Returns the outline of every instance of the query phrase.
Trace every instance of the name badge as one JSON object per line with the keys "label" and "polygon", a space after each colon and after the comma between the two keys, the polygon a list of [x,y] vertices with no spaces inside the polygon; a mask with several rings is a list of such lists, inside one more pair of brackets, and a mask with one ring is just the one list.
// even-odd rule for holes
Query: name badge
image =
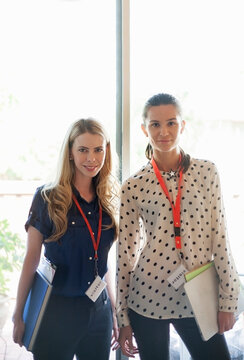
{"label": "name badge", "polygon": [[85,293],[93,302],[95,302],[102,292],[107,285],[100,277],[101,276],[97,276],[91,285],[87,290]]}
{"label": "name badge", "polygon": [[184,275],[187,271],[187,269],[181,264],[168,278],[167,280],[176,290],[182,285],[185,283],[185,279]]}

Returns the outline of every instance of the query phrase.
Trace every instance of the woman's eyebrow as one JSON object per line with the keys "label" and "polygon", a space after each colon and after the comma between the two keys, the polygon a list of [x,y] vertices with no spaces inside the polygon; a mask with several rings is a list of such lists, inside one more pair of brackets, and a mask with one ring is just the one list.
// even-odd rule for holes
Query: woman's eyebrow
{"label": "woman's eyebrow", "polygon": [[[172,118],[166,119],[167,122],[171,121],[175,120],[174,121],[178,119],[175,117]],[[152,119],[150,119],[149,122],[160,122],[160,120]]]}
{"label": "woman's eyebrow", "polygon": [[[88,147],[83,145],[80,145],[79,148],[88,149],[92,149],[92,147]],[[103,145],[98,145],[100,146],[95,146],[94,149],[95,149],[103,148]]]}
{"label": "woman's eyebrow", "polygon": [[173,118],[167,119],[167,121],[171,121],[176,120],[178,119],[175,117]]}

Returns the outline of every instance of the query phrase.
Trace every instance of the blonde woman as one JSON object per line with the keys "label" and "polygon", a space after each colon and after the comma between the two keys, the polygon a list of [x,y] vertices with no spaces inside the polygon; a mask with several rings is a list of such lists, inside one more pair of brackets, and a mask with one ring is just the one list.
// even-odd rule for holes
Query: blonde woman
{"label": "blonde woman", "polygon": [[[28,219],[25,226],[28,234],[27,250],[19,282],[16,305],[13,317],[14,326],[13,335],[13,340],[21,346],[25,326],[22,318],[24,305],[29,291],[39,262],[42,245],[45,250],[45,255],[57,268],[53,283],[53,291],[33,350],[34,360],[72,360],[75,354],[78,359],[95,360],[99,352],[99,359],[109,360],[112,327],[115,347],[118,331],[114,309],[114,296],[107,265],[108,253],[117,235],[117,229],[115,215],[117,194],[114,179],[111,174],[112,166],[110,142],[101,124],[93,119],[83,119],[74,123],[68,131],[62,147],[59,165],[59,170],[55,181],[51,184],[38,188],[34,196]],[[98,275],[108,281],[107,291],[103,290],[94,303],[85,293]]]}

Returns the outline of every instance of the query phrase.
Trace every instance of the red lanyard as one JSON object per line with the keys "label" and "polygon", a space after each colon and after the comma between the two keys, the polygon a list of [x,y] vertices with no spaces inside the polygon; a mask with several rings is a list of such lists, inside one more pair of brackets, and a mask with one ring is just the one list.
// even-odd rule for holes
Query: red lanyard
{"label": "red lanyard", "polygon": [[175,239],[176,248],[181,250],[181,246],[180,225],[180,217],[181,197],[181,185],[183,174],[183,170],[181,169],[179,173],[179,178],[178,191],[176,199],[175,206],[171,201],[169,193],[163,178],[160,172],[154,159],[153,157],[151,162],[156,176],[167,198],[170,203],[172,208],[174,225]]}
{"label": "red lanyard", "polygon": [[91,227],[89,222],[83,211],[80,206],[77,199],[73,193],[72,196],[72,197],[74,201],[84,220],[85,221],[88,228],[89,232],[91,236],[92,241],[95,253],[95,255],[94,257],[96,261],[98,258],[98,249],[100,241],[101,236],[102,224],[102,208],[100,205],[99,210],[99,220],[98,229],[97,240],[95,240],[94,234]]}

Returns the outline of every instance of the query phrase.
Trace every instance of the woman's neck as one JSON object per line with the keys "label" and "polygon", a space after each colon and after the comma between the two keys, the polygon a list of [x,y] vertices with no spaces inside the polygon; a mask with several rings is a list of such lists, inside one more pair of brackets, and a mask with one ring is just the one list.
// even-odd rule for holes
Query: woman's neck
{"label": "woman's neck", "polygon": [[74,181],[74,185],[75,187],[79,192],[82,198],[89,202],[93,200],[95,196],[95,190],[92,178],[78,178],[76,177]]}
{"label": "woman's neck", "polygon": [[175,171],[179,168],[180,156],[180,149],[174,149],[174,151],[166,152],[154,152],[153,156],[156,163],[159,169],[159,170],[163,171],[168,172],[172,170]]}

